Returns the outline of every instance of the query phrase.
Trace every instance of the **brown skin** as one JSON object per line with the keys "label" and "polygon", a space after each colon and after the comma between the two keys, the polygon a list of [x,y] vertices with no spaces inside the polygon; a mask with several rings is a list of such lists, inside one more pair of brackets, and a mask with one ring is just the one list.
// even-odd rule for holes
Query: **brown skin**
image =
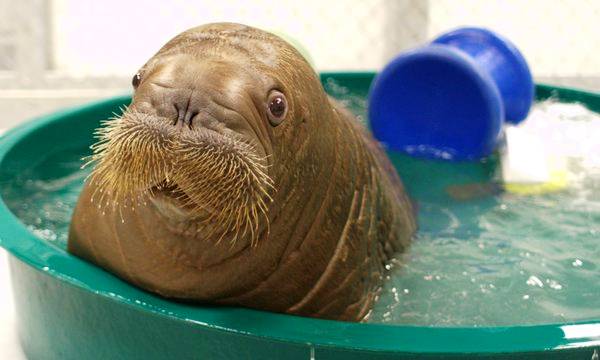
{"label": "brown skin", "polygon": [[[147,115],[159,119],[147,127],[167,135],[153,141],[163,146],[153,154],[139,157],[161,170],[139,183],[135,189],[129,184],[140,171],[126,159],[137,156],[138,150],[123,147],[111,158],[104,153],[99,155],[98,176],[86,182],[75,210],[69,236],[68,250],[105,268],[140,287],[170,298],[242,306],[314,317],[353,321],[361,320],[367,315],[381,285],[386,262],[397,252],[406,248],[415,229],[412,209],[399,178],[381,149],[350,113],[328,98],[311,66],[289,45],[274,35],[239,24],[210,24],[186,31],[169,42],[143,67],[134,83],[137,88],[129,110],[139,114]],[[179,162],[187,145],[180,140],[185,136],[201,140],[209,130],[218,135],[215,146],[236,135],[252,146],[250,152],[232,151],[238,159],[256,158],[254,162],[264,166],[270,182],[266,194],[253,190],[252,203],[263,201],[267,207],[264,214],[257,217],[255,235],[238,230],[237,236],[217,218],[228,208],[242,211],[245,205],[232,200],[222,200],[228,204],[203,206],[191,184],[207,177],[211,197],[225,195],[244,184],[240,182],[220,188],[230,177],[207,171],[193,172],[187,163]],[[286,103],[285,115],[280,119],[273,115],[272,96],[282,93]],[[101,202],[96,199],[103,179],[112,176],[118,179],[104,187]],[[155,186],[164,178],[179,196]],[[112,190],[110,186],[127,189],[125,196]],[[117,169],[113,163],[126,164]]]}

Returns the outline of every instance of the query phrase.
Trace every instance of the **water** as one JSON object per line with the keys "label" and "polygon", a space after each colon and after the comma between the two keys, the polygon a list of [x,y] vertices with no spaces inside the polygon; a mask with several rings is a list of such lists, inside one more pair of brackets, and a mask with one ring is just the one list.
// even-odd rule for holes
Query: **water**
{"label": "water", "polygon": [[[392,153],[392,160],[399,167],[407,188],[417,204],[419,212],[419,231],[409,251],[390,262],[388,278],[370,317],[369,322],[443,326],[484,326],[565,322],[600,317],[600,164],[595,156],[593,134],[599,134],[600,118],[590,119],[590,113],[573,115],[564,107],[558,115],[555,106],[546,103],[537,105],[539,120],[530,124],[537,126],[543,121],[545,130],[556,133],[546,138],[560,142],[568,157],[569,185],[564,191],[539,195],[523,196],[506,193],[477,197],[467,201],[457,201],[448,195],[446,186],[471,182],[494,182],[498,161],[493,158],[481,164],[443,164],[418,161]],[[88,170],[80,170],[81,158],[89,149],[72,149],[61,153],[52,154],[8,184],[3,184],[3,195],[9,206],[37,236],[61,248],[66,248],[68,226],[75,202]],[[334,83],[328,83],[327,88],[364,119],[366,102],[363,94],[353,94]]]}
{"label": "water", "polygon": [[[600,157],[600,117],[580,106],[544,102],[537,105],[523,128],[541,137],[554,155],[565,157],[568,185],[563,191],[525,196],[503,192],[464,201],[456,201],[446,192],[449,185],[477,182],[492,184],[498,180],[498,159],[489,159],[487,163],[470,165],[422,163],[392,154],[392,159],[400,168],[407,187],[419,205],[419,231],[410,250],[392,262],[389,276],[369,321],[374,322],[444,326],[476,326],[555,323],[600,318]],[[434,178],[426,182],[425,176]]]}
{"label": "water", "polygon": [[[90,169],[81,170],[82,160],[82,154],[87,154],[90,150],[86,148],[75,148],[48,156],[41,162],[21,173],[12,183],[2,184],[2,196],[7,205],[33,233],[42,239],[58,247],[66,249],[69,225],[74,207],[85,179],[89,173]],[[48,174],[52,174],[52,178],[48,178]]]}

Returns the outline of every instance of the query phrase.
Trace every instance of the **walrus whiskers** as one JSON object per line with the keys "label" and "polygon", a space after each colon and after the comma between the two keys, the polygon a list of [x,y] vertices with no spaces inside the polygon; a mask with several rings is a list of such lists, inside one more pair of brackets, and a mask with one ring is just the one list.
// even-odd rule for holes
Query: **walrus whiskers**
{"label": "walrus whiskers", "polygon": [[[158,127],[160,120],[155,117],[142,114],[132,111],[124,112],[122,117],[105,122],[105,126],[96,132],[98,142],[92,146],[93,154],[91,159],[96,165],[90,176],[90,180],[97,183],[98,191],[103,194],[110,194],[113,205],[130,200],[133,195],[138,195],[150,189],[152,185],[160,182],[170,170],[171,162],[169,158],[164,156],[172,145],[170,140],[172,129]],[[101,198],[100,204],[104,203]]]}
{"label": "walrus whiskers", "polygon": [[[176,168],[184,171],[176,171],[172,174],[174,181],[187,196],[189,200],[186,205],[198,210],[217,209],[219,211],[209,211],[208,221],[222,224],[223,230],[218,239],[217,244],[228,234],[233,234],[230,240],[233,245],[240,234],[243,236],[250,232],[252,246],[256,244],[259,228],[259,216],[263,216],[268,225],[268,221],[266,201],[273,201],[270,192],[274,190],[272,181],[267,172],[266,161],[258,156],[251,145],[234,137],[224,137],[211,131],[204,131],[197,133],[189,133],[178,139],[174,151],[177,152]],[[197,175],[204,175],[199,180]]]}
{"label": "walrus whiskers", "polygon": [[[89,163],[96,163],[96,167],[90,175],[90,180],[97,185],[93,198],[100,194],[99,206],[134,206],[144,195],[168,187],[177,186],[183,194],[178,198],[192,215],[209,212],[202,222],[220,224],[219,228],[212,226],[212,231],[221,231],[217,244],[228,235],[233,246],[238,236],[250,233],[251,242],[255,247],[258,236],[260,215],[268,222],[266,202],[273,200],[268,192],[274,190],[271,178],[267,174],[266,160],[257,155],[252,145],[232,135],[224,135],[204,129],[182,133],[164,125],[167,120],[128,110],[121,117],[104,122],[104,127],[97,131],[98,142],[92,146],[93,154]],[[198,175],[202,176],[200,181],[193,181]],[[111,199],[110,203],[105,200],[106,196]]]}

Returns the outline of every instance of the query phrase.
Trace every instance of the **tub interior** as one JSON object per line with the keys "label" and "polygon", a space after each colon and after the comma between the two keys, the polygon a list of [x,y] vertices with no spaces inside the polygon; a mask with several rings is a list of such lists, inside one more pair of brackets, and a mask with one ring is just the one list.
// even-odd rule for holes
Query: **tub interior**
{"label": "tub interior", "polygon": [[[600,252],[598,237],[600,218],[600,177],[598,173],[585,174],[565,191],[533,196],[522,196],[492,191],[487,195],[464,201],[456,201],[447,192],[448,187],[474,183],[492,185],[496,182],[499,163],[497,155],[476,163],[451,163],[414,159],[399,153],[388,152],[418,210],[419,231],[411,248],[391,261],[386,281],[368,322],[416,326],[451,327],[484,327],[549,324],[600,319],[600,284],[597,280]],[[130,98],[123,96],[101,104],[53,115],[61,119],[55,122],[52,116],[44,119],[49,125],[34,128],[5,155],[0,167],[1,197],[12,213],[41,241],[69,259],[74,258],[65,252],[69,220],[80,189],[90,170],[80,168],[94,141],[92,134],[100,121],[119,113]],[[321,78],[328,93],[342,101],[366,124],[366,98],[372,75],[350,77],[325,75]],[[206,308],[174,303],[165,308],[166,301],[145,292],[143,301],[165,311],[172,311],[172,306],[185,308],[185,312],[203,312]],[[552,95],[547,88],[538,87],[538,100]],[[131,293],[121,294],[113,292],[114,297],[131,297]],[[120,281],[121,289],[130,286]]]}

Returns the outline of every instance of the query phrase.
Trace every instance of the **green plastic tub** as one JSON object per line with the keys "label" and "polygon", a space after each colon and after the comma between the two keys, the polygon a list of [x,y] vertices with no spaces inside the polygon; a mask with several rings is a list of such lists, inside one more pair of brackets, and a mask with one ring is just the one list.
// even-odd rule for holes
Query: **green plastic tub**
{"label": "green plastic tub", "polygon": [[[456,359],[474,358],[597,359],[600,347],[600,319],[592,319],[579,323],[485,328],[427,327],[339,322],[292,316],[239,308],[198,306],[168,301],[133,287],[99,268],[75,257],[60,248],[38,238],[0,200],[0,245],[10,252],[10,266],[17,313],[19,338],[26,354],[31,359],[344,359],[431,359],[435,358]],[[93,142],[92,133],[100,121],[109,117],[130,101],[129,97],[123,96],[44,116],[8,132],[0,141],[0,187],[45,156],[74,146],[85,147]],[[591,109],[600,112],[600,96],[575,90],[537,85],[537,99],[552,97],[565,102],[581,101]],[[329,78],[358,94],[366,95],[374,73],[330,73],[321,75],[325,84]],[[56,170],[49,166],[49,175]]]}

